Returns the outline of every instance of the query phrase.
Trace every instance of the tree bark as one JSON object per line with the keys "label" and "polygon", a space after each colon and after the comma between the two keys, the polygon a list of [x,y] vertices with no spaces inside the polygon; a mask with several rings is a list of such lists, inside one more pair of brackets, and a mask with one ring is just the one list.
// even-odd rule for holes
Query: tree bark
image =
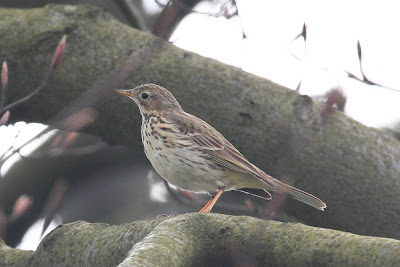
{"label": "tree bark", "polygon": [[277,222],[242,216],[232,216],[217,214],[207,214],[192,213],[174,217],[145,221],[139,221],[124,225],[112,226],[106,224],[79,222],[71,223],[58,227],[43,239],[36,252],[11,249],[4,244],[0,246],[0,266],[162,266],[355,266],[399,266],[400,260],[398,253],[400,246],[400,241],[392,239],[362,236],[333,230],[316,228],[299,224]]}
{"label": "tree bark", "polygon": [[[124,87],[131,88],[139,84],[149,82],[159,84],[167,88],[174,94],[185,110],[207,121],[223,134],[250,160],[269,174],[317,196],[328,204],[327,212],[320,212],[290,200],[286,201],[285,208],[290,214],[309,224],[363,234],[399,238],[400,206],[400,143],[391,135],[376,129],[366,127],[336,110],[328,117],[321,116],[323,104],[308,97],[241,70],[178,48],[160,40],[159,48],[148,60],[145,65],[124,82]],[[46,122],[67,105],[77,99],[100,80],[105,78],[126,58],[132,53],[149,46],[156,40],[154,36],[127,27],[100,10],[91,7],[50,5],[44,8],[28,10],[0,9],[0,58],[8,60],[10,72],[8,98],[12,101],[24,96],[40,83],[46,73],[55,47],[62,35],[68,34],[67,51],[51,82],[41,94],[11,112],[12,120],[20,120]],[[140,136],[140,115],[134,103],[115,94],[106,94],[96,106],[98,114],[98,120],[85,130],[100,136],[109,143],[128,145],[139,151],[142,147]]]}

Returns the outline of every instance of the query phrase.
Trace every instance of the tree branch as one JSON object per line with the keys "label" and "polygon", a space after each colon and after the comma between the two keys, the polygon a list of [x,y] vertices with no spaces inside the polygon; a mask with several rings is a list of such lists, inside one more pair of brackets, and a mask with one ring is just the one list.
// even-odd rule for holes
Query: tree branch
{"label": "tree branch", "polygon": [[106,224],[77,222],[58,227],[43,239],[36,252],[11,249],[4,244],[0,246],[0,266],[12,266],[17,263],[27,266],[53,266],[58,265],[103,266],[220,266],[305,266],[309,265],[322,266],[398,266],[400,262],[398,255],[400,241],[390,239],[361,236],[333,230],[310,227],[302,224],[285,223],[261,220],[250,217],[237,217],[218,214],[206,214],[192,213],[169,218],[144,221],[139,221],[124,225],[112,226]]}
{"label": "tree branch", "polygon": [[[322,104],[308,97],[241,70],[175,47],[161,40],[156,50],[147,62],[124,82],[125,88],[131,88],[139,84],[148,82],[157,83],[171,90],[185,110],[209,122],[235,145],[250,160],[271,175],[294,185],[323,199],[329,205],[325,213],[314,211],[304,205],[287,200],[284,207],[289,214],[309,224],[364,234],[399,238],[400,204],[400,144],[394,137],[382,131],[366,127],[337,111],[333,112],[329,118],[321,118]],[[26,10],[4,9],[0,10],[3,25],[0,29],[0,58],[7,58],[11,71],[8,97],[10,101],[26,94],[27,90],[42,79],[38,73],[44,73],[52,55],[49,43],[56,43],[63,34],[68,34],[69,45],[63,60],[52,80],[39,97],[35,98],[15,109],[13,120],[46,121],[90,89],[97,82],[110,74],[130,55],[154,43],[155,37],[130,28],[97,9],[80,6],[59,6],[51,5],[41,9]],[[143,151],[139,134],[141,119],[137,107],[127,99],[105,92],[95,106],[98,112],[98,120],[85,130],[98,135],[108,142],[128,145],[138,151]],[[8,193],[0,182],[0,204]]]}

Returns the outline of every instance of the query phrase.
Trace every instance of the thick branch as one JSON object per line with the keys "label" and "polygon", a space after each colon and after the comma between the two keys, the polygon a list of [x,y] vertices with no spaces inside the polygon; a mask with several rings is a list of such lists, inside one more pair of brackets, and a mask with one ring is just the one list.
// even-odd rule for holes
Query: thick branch
{"label": "thick branch", "polygon": [[216,214],[204,214],[193,213],[170,218],[147,221],[141,221],[119,226],[112,226],[105,224],[91,224],[84,222],[71,223],[57,228],[42,241],[36,252],[8,248],[4,244],[0,248],[0,266],[10,266],[18,262],[27,266],[76,266],[207,266],[319,266],[398,266],[400,262],[398,255],[400,241],[384,238],[375,238],[297,224],[261,220],[250,217],[238,217]]}
{"label": "thick branch", "polygon": [[[400,204],[400,144],[389,134],[363,126],[337,111],[329,118],[320,117],[322,105],[312,99],[240,70],[177,48],[165,42],[160,48],[141,69],[125,82],[125,87],[133,87],[141,83],[151,82],[159,84],[171,90],[185,110],[206,120],[218,129],[254,163],[270,174],[318,196],[327,203],[328,209],[324,213],[312,210],[304,205],[288,201],[286,207],[291,214],[310,224],[367,234],[399,238]],[[53,82],[39,95],[13,112],[13,120],[46,121],[93,86],[95,82],[107,76],[125,59],[132,53],[154,42],[154,36],[137,31],[119,23],[103,12],[93,8],[70,6],[48,6],[42,9],[28,10],[0,10],[0,36],[0,57],[8,59],[10,72],[9,97],[12,101],[25,94],[40,82],[51,59],[53,49],[62,35],[68,34],[69,44],[64,59],[56,73]],[[138,150],[143,150],[139,135],[140,117],[136,107],[130,100],[114,95],[106,95],[97,106],[99,119],[87,130],[100,136],[110,143],[126,144]]]}

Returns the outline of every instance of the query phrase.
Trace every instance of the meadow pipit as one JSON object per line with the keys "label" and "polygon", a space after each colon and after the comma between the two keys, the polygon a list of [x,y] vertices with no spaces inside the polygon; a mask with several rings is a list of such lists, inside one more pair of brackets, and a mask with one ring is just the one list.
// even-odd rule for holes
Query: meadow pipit
{"label": "meadow pipit", "polygon": [[314,196],[284,183],[270,176],[251,163],[227,140],[214,128],[202,120],[184,111],[171,93],[163,87],[153,84],[144,84],[128,90],[116,90],[121,94],[128,96],[138,105],[142,118],[141,135],[145,153],[156,171],[169,182],[182,189],[199,193],[208,193],[212,195],[211,200],[199,212],[210,212],[216,202],[223,192],[243,188],[254,188],[274,191],[285,194],[320,210],[326,209],[326,204]]}

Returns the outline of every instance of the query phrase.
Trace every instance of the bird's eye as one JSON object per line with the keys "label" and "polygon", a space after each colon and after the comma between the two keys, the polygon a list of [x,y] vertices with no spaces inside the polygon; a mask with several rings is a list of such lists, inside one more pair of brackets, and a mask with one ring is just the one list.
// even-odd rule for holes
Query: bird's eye
{"label": "bird's eye", "polygon": [[141,97],[143,98],[141,99],[147,99],[149,96],[150,95],[146,93],[142,93]]}

